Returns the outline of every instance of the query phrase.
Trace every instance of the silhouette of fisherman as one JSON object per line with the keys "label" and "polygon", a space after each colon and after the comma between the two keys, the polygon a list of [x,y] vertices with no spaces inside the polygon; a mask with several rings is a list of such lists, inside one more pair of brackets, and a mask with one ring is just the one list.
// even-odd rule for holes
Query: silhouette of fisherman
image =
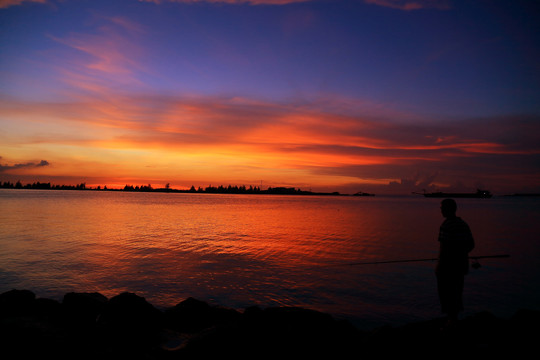
{"label": "silhouette of fisherman", "polygon": [[474,240],[468,224],[459,217],[456,216],[457,204],[453,199],[446,199],[441,202],[441,212],[445,219],[440,228],[438,239],[440,246],[438,262],[435,270],[437,281],[438,293],[442,312],[447,314],[447,322],[444,328],[451,328],[455,326],[458,319],[458,313],[463,310],[463,302],[462,298],[464,282],[464,278],[469,269],[468,253],[474,248]]}

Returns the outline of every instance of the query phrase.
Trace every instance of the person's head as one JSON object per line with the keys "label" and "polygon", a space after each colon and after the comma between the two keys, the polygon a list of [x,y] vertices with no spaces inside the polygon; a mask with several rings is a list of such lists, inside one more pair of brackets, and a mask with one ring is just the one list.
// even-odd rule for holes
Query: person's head
{"label": "person's head", "polygon": [[457,205],[454,199],[444,199],[441,203],[441,212],[443,216],[447,218],[450,217],[454,217],[456,213],[457,209]]}

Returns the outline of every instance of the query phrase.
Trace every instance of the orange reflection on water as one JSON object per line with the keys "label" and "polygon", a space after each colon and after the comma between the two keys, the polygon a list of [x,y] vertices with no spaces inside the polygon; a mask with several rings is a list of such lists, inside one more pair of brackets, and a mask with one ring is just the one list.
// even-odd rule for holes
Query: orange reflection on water
{"label": "orange reflection on water", "polygon": [[417,237],[399,230],[408,227],[407,213],[394,202],[374,202],[371,198],[309,196],[180,194],[108,192],[46,192],[33,204],[34,218],[29,231],[43,241],[33,241],[42,277],[47,277],[48,286],[68,291],[98,291],[109,297],[124,291],[136,292],[157,304],[171,305],[188,296],[230,298],[244,303],[247,299],[281,304],[294,302],[314,289],[344,282],[355,283],[359,273],[372,270],[329,268],[324,266],[376,259],[404,257],[402,243]]}
{"label": "orange reflection on water", "polygon": [[[0,210],[4,216],[0,232],[0,286],[6,290],[17,288],[31,289],[39,296],[60,298],[68,291],[98,291],[109,297],[124,291],[135,292],[157,306],[172,306],[190,296],[222,305],[240,309],[256,304],[264,306],[281,305],[303,306],[346,316],[375,317],[382,321],[412,314],[439,315],[432,263],[428,262],[366,266],[350,266],[346,264],[358,262],[436,257],[438,227],[442,221],[438,200],[419,197],[367,197],[177,194],[75,191],[0,190]],[[535,247],[532,217],[538,214],[536,203],[512,198],[501,198],[488,201],[462,200],[459,212],[469,222],[481,253],[512,251],[512,261],[486,263],[481,277],[469,276],[470,288],[479,299],[494,306],[520,299],[534,303],[538,293],[523,294],[522,282],[515,283],[514,279],[537,279],[533,261],[522,261]],[[515,293],[521,296],[504,297]]]}

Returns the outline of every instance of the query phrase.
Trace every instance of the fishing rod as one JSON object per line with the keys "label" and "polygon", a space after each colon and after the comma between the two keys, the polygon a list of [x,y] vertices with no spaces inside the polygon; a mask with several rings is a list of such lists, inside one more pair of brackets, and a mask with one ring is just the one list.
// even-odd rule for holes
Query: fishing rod
{"label": "fishing rod", "polygon": [[[346,263],[340,264],[322,265],[323,267],[340,266],[350,266],[365,265],[380,264],[397,263],[414,262],[435,261],[439,258],[425,258],[423,259],[417,259],[395,260],[388,260],[382,261],[366,262]],[[468,258],[476,262],[473,265],[474,269],[480,267],[479,262],[478,264],[478,259],[493,258],[507,258],[511,256],[507,254],[502,254],[500,255],[473,256],[469,256]]]}

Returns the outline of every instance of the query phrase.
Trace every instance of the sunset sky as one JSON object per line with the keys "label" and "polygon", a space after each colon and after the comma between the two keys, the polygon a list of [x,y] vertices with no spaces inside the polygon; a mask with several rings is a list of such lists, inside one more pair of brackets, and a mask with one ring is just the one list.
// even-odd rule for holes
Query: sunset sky
{"label": "sunset sky", "polygon": [[122,187],[126,184],[181,188],[215,185],[287,186],[316,191],[396,193],[437,189],[470,190],[483,187],[497,194],[540,191],[540,2],[523,0],[127,0],[0,0],[0,181],[44,182]]}

